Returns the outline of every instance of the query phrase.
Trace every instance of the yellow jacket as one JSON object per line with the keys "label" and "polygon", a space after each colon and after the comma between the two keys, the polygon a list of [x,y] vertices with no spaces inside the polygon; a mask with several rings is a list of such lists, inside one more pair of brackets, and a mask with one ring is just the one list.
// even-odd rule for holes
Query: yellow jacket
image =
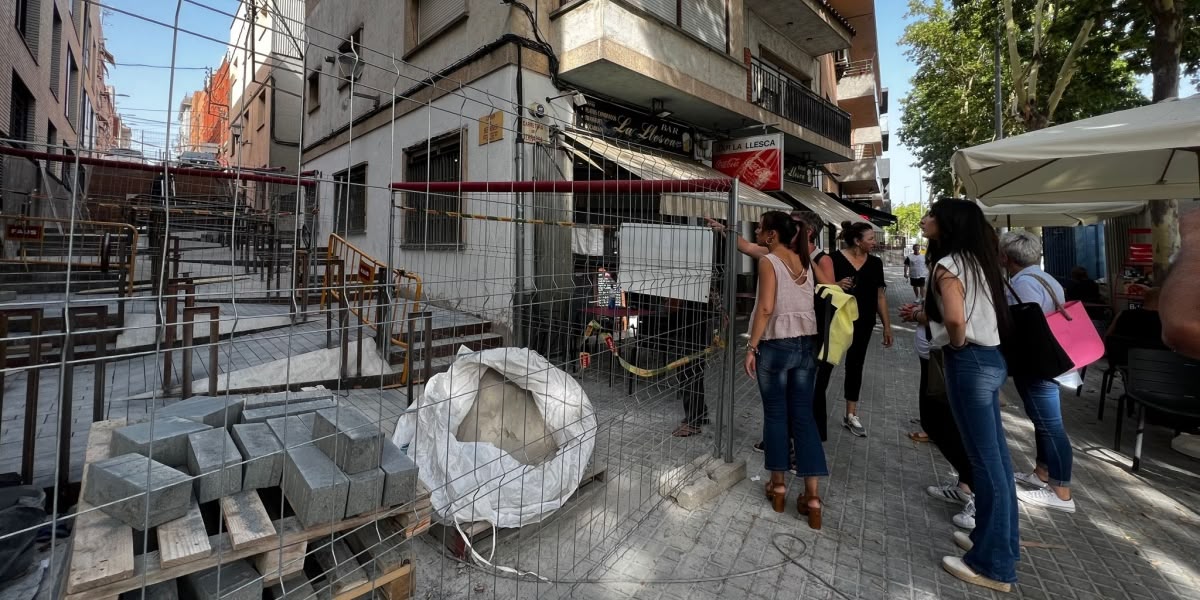
{"label": "yellow jacket", "polygon": [[[854,322],[859,318],[857,303],[854,297],[846,293],[837,285],[822,284],[817,286],[816,297],[828,301],[835,310],[827,329],[822,322],[822,329],[825,333],[823,340],[824,344],[819,354],[818,358],[830,364],[839,364],[853,340],[853,332]],[[819,305],[817,314],[819,322],[830,317],[823,315]]]}

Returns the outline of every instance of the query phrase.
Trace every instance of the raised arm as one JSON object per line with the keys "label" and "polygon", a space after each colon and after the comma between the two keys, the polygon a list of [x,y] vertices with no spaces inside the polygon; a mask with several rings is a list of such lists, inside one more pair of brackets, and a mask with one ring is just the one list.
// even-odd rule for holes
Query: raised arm
{"label": "raised arm", "polygon": [[[751,242],[743,237],[737,235],[736,242],[738,251],[755,259],[760,259],[766,256],[769,251],[767,248],[758,244]],[[710,218],[706,218],[707,224],[715,231],[726,237],[727,233],[725,225]]]}
{"label": "raised arm", "polygon": [[833,261],[827,253],[821,257],[813,266],[813,270],[816,277],[817,283],[822,284],[834,285],[837,283],[835,279]]}
{"label": "raised arm", "polygon": [[1164,283],[1159,300],[1159,311],[1163,327],[1162,342],[1177,352],[1193,358],[1200,358],[1200,211],[1193,211],[1180,220],[1181,247],[1177,259]]}

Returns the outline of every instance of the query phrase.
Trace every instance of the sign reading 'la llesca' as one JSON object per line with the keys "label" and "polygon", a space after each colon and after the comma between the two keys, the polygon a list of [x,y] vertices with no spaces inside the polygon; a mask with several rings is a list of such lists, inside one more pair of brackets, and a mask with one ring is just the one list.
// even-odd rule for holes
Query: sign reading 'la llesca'
{"label": "sign reading 'la llesca'", "polygon": [[576,108],[576,126],[603,136],[685,155],[692,155],[694,137],[691,130],[682,125],[637,112],[617,105],[589,98],[587,104]]}
{"label": "sign reading 'la llesca'", "polygon": [[754,136],[723,141],[713,143],[713,166],[717,170],[759,190],[766,191],[778,191],[782,189],[783,173],[783,134],[769,134],[771,135]]}

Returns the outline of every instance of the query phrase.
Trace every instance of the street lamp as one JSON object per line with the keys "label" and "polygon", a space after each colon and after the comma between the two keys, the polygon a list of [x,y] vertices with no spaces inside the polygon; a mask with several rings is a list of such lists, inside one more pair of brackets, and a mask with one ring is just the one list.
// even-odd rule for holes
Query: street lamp
{"label": "street lamp", "polygon": [[235,145],[237,144],[244,130],[244,125],[241,119],[237,119],[230,124],[230,128],[231,136]]}

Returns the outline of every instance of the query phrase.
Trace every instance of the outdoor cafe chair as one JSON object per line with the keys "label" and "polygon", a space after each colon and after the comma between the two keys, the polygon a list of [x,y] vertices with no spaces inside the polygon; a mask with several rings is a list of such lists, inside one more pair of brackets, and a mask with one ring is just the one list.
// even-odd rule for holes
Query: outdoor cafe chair
{"label": "outdoor cafe chair", "polygon": [[[1200,419],[1200,362],[1167,350],[1130,349],[1125,397],[1137,405],[1138,421],[1132,467],[1136,472],[1140,467],[1147,408],[1174,419]],[[1117,447],[1119,451],[1121,412],[1118,408]]]}

